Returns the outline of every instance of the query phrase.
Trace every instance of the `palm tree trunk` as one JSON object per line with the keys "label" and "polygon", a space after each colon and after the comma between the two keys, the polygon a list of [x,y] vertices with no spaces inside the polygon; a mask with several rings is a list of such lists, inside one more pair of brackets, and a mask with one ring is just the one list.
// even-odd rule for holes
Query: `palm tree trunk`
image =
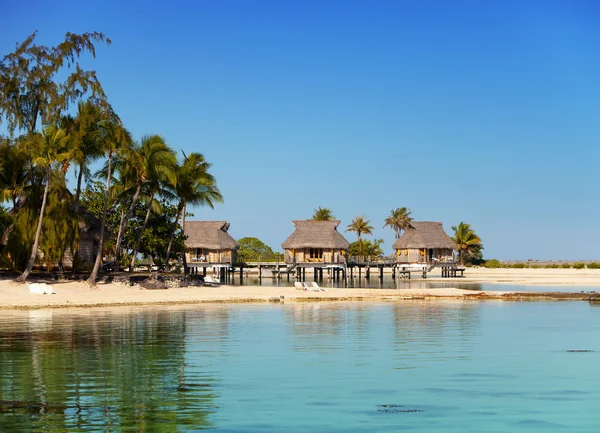
{"label": "palm tree trunk", "polygon": [[43,218],[50,186],[51,174],[51,165],[49,165],[46,178],[46,182],[42,204],[35,237],[34,243],[32,249],[31,255],[29,261],[25,270],[20,276],[16,278],[15,282],[25,282],[34,266],[39,244],[39,240],[41,233],[43,222]]}
{"label": "palm tree trunk", "polygon": [[79,204],[81,190],[81,186],[83,174],[83,166],[80,166],[80,169],[78,175],[77,185],[75,198],[75,202]]}
{"label": "palm tree trunk", "polygon": [[169,264],[170,254],[171,250],[178,224],[179,219],[182,211],[185,205],[184,199],[182,200],[178,207],[178,211],[173,224],[173,228],[171,233],[169,242],[166,254],[165,263],[164,269],[169,272]]}
{"label": "palm tree trunk", "polygon": [[141,184],[138,184],[137,189],[133,197],[132,202],[124,219],[122,219],[119,229],[119,232],[117,240],[115,250],[116,248],[115,255],[115,265],[118,269],[120,257],[121,244],[124,236],[125,229],[133,211],[136,203],[139,197],[141,190]]}
{"label": "palm tree trunk", "polygon": [[[187,262],[186,257],[186,249],[184,244],[184,246],[183,257],[182,257],[184,269],[184,274],[185,276],[188,272]],[[185,225],[186,203],[184,206],[182,213],[182,227],[186,226]]]}
{"label": "palm tree trunk", "polygon": [[154,200],[154,192],[152,192],[151,198],[149,202],[148,207],[143,224],[139,232],[139,234],[133,253],[130,266],[129,273],[133,272],[135,264],[136,257],[140,246],[142,237],[146,229],[150,214],[152,205]]}
{"label": "palm tree trunk", "polygon": [[[96,286],[96,279],[99,272],[100,267],[102,260],[104,244],[104,237],[106,222],[106,217],[108,209],[109,196],[110,190],[111,166],[111,161],[112,159],[110,155],[108,161],[108,171],[106,180],[105,195],[105,201],[103,207],[103,211],[98,252],[94,265],[94,267],[88,279],[87,278],[87,283],[92,286]],[[118,265],[116,269],[118,270]]]}

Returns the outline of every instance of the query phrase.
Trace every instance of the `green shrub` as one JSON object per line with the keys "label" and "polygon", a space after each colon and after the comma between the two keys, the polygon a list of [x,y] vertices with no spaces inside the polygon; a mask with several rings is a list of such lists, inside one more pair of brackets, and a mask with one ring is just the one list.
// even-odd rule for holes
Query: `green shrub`
{"label": "green shrub", "polygon": [[571,264],[569,263],[563,263],[561,266],[561,268],[565,268],[566,269],[571,268]]}
{"label": "green shrub", "polygon": [[577,262],[572,265],[572,267],[575,269],[581,269],[585,268],[585,264],[580,262]]}
{"label": "green shrub", "polygon": [[593,262],[588,264],[587,263],[587,268],[590,269],[600,269],[600,263],[598,262]]}
{"label": "green shrub", "polygon": [[498,260],[496,259],[489,259],[491,260],[486,260],[484,263],[484,267],[486,268],[490,268],[494,269],[497,268],[501,268],[505,266]]}
{"label": "green shrub", "polygon": [[544,267],[550,269],[554,269],[559,268],[559,265],[554,263],[552,264],[548,264]]}
{"label": "green shrub", "polygon": [[528,267],[529,266],[525,263],[515,263],[510,265],[510,268],[519,269],[523,269]]}

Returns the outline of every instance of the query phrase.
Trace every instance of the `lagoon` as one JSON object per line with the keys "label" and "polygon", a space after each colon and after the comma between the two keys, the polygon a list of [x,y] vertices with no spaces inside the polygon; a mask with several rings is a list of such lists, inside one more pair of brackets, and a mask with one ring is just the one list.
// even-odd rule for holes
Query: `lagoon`
{"label": "lagoon", "polygon": [[228,305],[130,308],[4,311],[0,320],[0,431],[51,432],[170,432],[215,431],[230,432],[351,432],[355,431],[494,432],[519,431],[596,432],[600,424],[598,370],[600,363],[600,307],[581,302],[514,302],[414,301],[393,303],[358,302]]}

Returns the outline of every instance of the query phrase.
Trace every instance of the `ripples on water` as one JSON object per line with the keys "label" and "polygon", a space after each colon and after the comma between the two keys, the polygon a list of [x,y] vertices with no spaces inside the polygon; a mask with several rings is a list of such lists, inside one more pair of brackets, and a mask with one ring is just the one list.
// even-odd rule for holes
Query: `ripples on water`
{"label": "ripples on water", "polygon": [[400,303],[322,303],[279,305],[216,305],[187,308],[160,308],[73,310],[42,310],[27,312],[2,312],[0,319],[0,431],[47,432],[181,432],[207,430],[230,432],[343,432],[358,431],[381,432],[404,430],[435,432],[496,431],[539,431],[596,432],[600,424],[598,383],[600,308],[583,303],[522,303],[404,302]]}

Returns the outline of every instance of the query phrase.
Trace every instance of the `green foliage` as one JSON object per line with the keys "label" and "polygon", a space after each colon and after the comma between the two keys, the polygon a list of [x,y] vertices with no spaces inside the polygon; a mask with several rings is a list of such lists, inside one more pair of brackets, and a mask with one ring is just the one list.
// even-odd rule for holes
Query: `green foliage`
{"label": "green foliage", "polygon": [[571,264],[569,263],[563,263],[561,266],[561,268],[567,269],[571,268]]}
{"label": "green foliage", "polygon": [[588,263],[586,267],[589,269],[600,269],[600,263],[598,262],[591,262],[593,263]]}
{"label": "green foliage", "polygon": [[[177,213],[177,207],[164,200],[160,200],[161,211],[157,213],[151,213],[149,219],[147,228],[143,234],[139,252],[143,257],[154,261],[164,258],[171,233],[172,223]],[[114,253],[117,233],[122,213],[128,209],[131,203],[131,199],[119,202],[113,200],[110,204],[107,216],[107,228],[110,233],[109,237],[105,239],[105,255],[110,258]],[[132,212],[131,217],[124,234],[122,246],[125,251],[133,251],[139,234],[136,229],[141,226],[146,215],[146,205],[142,202],[137,202]],[[81,204],[89,210],[98,218],[102,218],[104,198],[104,186],[102,182],[92,182],[82,191]],[[179,231],[175,237],[173,251],[183,252],[183,235]],[[126,265],[127,253],[121,263]]]}
{"label": "green foliage", "polygon": [[406,230],[412,227],[411,222],[414,219],[410,216],[411,214],[409,209],[405,207],[400,208],[392,209],[390,216],[384,220],[384,227],[388,226],[394,230],[395,235],[395,239],[398,239],[402,230]]}
{"label": "green foliage", "polygon": [[[95,56],[94,42],[111,42],[101,33],[85,33],[80,35],[67,33],[63,42],[53,48],[35,44],[36,33],[34,32],[11,53],[5,56],[0,63],[0,125],[4,119],[11,134],[17,129],[26,131],[29,136],[35,132],[38,119],[45,125],[56,123],[62,112],[72,103],[87,94],[97,101],[105,103],[105,95],[94,71],[85,71],[79,66],[78,57],[87,52]],[[64,78],[62,82],[56,81],[57,77]]]}
{"label": "green foliage", "polygon": [[530,266],[526,263],[514,263],[509,265],[510,268],[518,269],[522,269],[527,268]]}
{"label": "green foliage", "polygon": [[490,268],[494,269],[497,268],[501,268],[505,267],[499,260],[495,259],[489,259],[484,262],[484,267],[486,268]]}
{"label": "green foliage", "polygon": [[462,222],[457,226],[453,226],[452,228],[456,234],[451,238],[455,242],[459,257],[459,263],[463,264],[467,263],[480,262],[483,257],[482,251],[484,248],[482,242],[470,225]]}
{"label": "green foliage", "polygon": [[55,174],[52,179],[51,193],[48,195],[44,218],[44,229],[41,234],[39,250],[43,253],[45,266],[50,270],[53,263],[57,263],[61,266],[64,255],[67,250],[76,251],[80,237],[78,221],[78,216],[73,210],[74,198],[67,189],[64,177]]}
{"label": "green foliage", "polygon": [[361,239],[362,234],[372,235],[372,231],[374,227],[370,225],[370,221],[366,219],[363,214],[354,218],[351,223],[347,226],[346,231],[354,232],[357,234],[358,240],[362,240]]}
{"label": "green foliage", "polygon": [[321,221],[334,220],[335,218],[332,212],[329,208],[321,208],[319,205],[318,209],[315,209],[314,212],[312,219],[315,220]]}
{"label": "green foliage", "polygon": [[266,261],[283,260],[283,254],[274,252],[271,248],[255,237],[245,237],[238,240],[240,248],[238,251],[238,260],[242,262]]}
{"label": "green foliage", "polygon": [[575,269],[582,269],[586,267],[584,263],[578,262],[574,263],[573,263],[572,267]]}
{"label": "green foliage", "polygon": [[549,263],[551,264],[548,264],[544,267],[550,269],[554,269],[559,268],[559,264],[553,263]]}
{"label": "green foliage", "polygon": [[376,239],[372,241],[365,239],[361,239],[351,243],[349,249],[349,255],[364,258],[371,260],[375,260],[384,256],[383,250],[380,246],[384,243],[384,239]]}

